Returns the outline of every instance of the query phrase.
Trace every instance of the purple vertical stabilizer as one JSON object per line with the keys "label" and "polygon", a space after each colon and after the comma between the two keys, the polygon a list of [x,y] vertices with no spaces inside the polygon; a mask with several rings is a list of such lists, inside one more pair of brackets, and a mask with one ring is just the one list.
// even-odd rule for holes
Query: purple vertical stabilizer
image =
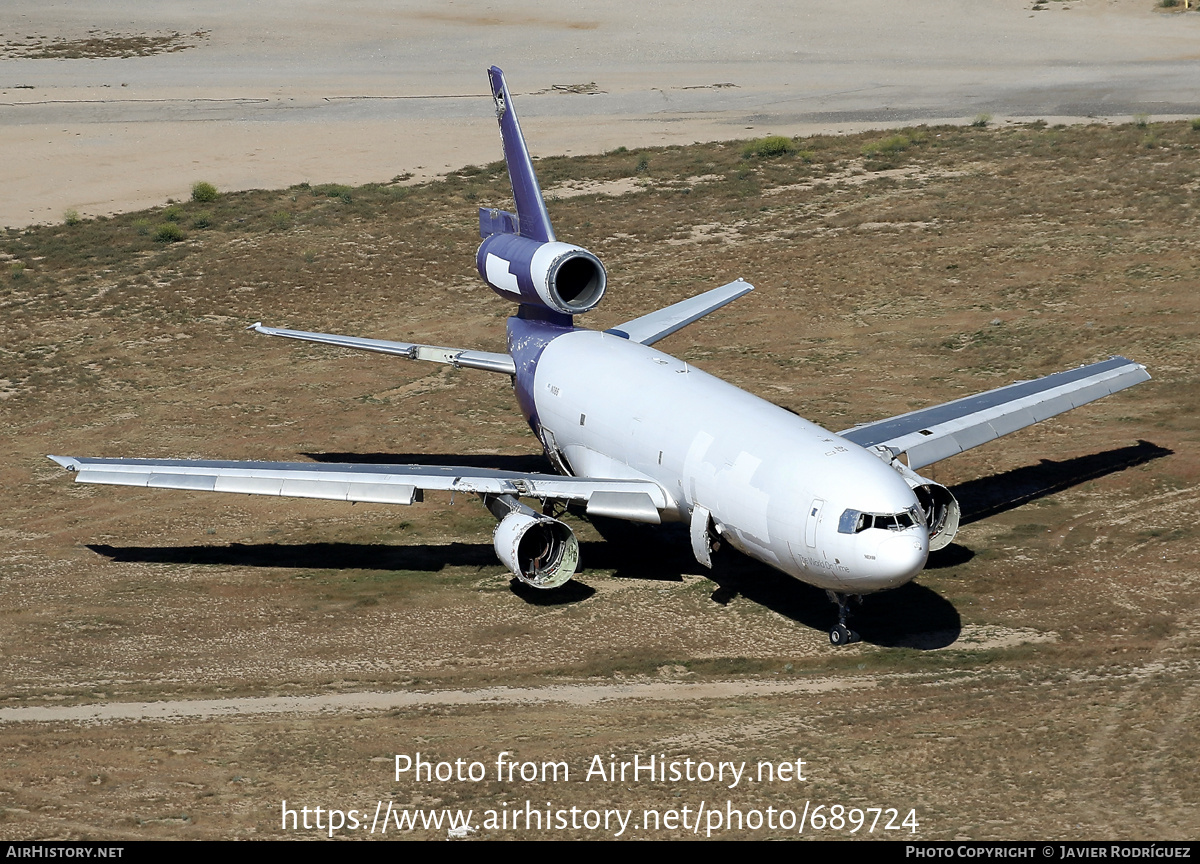
{"label": "purple vertical stabilizer", "polygon": [[543,242],[551,242],[556,240],[539,186],[502,71],[493,65],[488,72],[499,123],[505,157],[515,200],[520,236]]}

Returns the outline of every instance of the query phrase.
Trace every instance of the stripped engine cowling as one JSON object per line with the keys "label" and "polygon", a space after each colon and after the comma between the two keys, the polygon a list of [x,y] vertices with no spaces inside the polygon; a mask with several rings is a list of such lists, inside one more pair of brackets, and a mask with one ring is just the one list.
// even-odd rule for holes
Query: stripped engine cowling
{"label": "stripped engine cowling", "polygon": [[929,550],[934,551],[943,548],[951,543],[958,531],[961,517],[961,508],[954,496],[946,487],[916,473],[897,459],[892,459],[890,463],[893,468],[898,471],[913,491],[924,514],[929,536]]}
{"label": "stripped engine cowling", "polygon": [[537,305],[567,315],[581,314],[595,308],[605,293],[607,281],[606,269],[597,257],[581,247],[556,241],[542,242],[510,233],[495,233],[483,240],[477,253],[477,268],[481,277],[500,296],[514,302]]}
{"label": "stripped engine cowling", "polygon": [[506,514],[497,525],[493,536],[494,548],[499,558],[519,580],[535,588],[548,589],[559,587],[571,579],[578,567],[579,549],[577,540],[571,529],[563,522],[537,514],[523,507]]}

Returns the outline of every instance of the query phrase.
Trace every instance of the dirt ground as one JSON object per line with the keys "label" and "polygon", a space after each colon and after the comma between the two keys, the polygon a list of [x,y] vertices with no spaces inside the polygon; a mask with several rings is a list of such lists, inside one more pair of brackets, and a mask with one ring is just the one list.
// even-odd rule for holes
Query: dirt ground
{"label": "dirt ground", "polygon": [[[209,838],[325,836],[281,829],[283,807],[384,808],[494,808],[692,809],[896,808],[920,827],[819,836],[955,838],[1185,838],[1197,836],[1200,465],[1197,446],[1197,130],[1152,122],[1123,126],[937,128],[798,140],[788,155],[745,156],[739,144],[701,145],[538,160],[558,234],[596,251],[611,272],[609,297],[580,324],[601,329],[742,275],[758,290],[659,346],[833,430],[1122,353],[1147,366],[1154,380],[930,468],[963,502],[963,530],[910,586],[870,597],[854,612],[865,643],[836,650],[826,640],[834,609],[821,593],[731,554],[704,572],[680,533],[571,522],[582,538],[583,572],[561,592],[541,593],[515,586],[491,551],[492,519],[477,501],[436,495],[410,508],[75,485],[45,454],[473,464],[541,471],[545,465],[502,377],[274,340],[243,331],[248,322],[500,350],[508,307],[473,275],[477,206],[506,204],[501,166],[468,167],[433,185],[301,186],[4,234],[0,426],[5,515],[0,527],[0,838]],[[668,761],[804,762],[805,781],[585,780],[595,755],[604,763],[663,755]],[[394,779],[396,753],[481,762],[489,768],[482,782]],[[520,761],[569,763],[569,781],[495,780],[500,752]],[[507,828],[470,837],[601,837],[616,830]],[[697,836],[688,828],[629,828],[623,837]],[[787,837],[795,831],[741,828],[713,837]]]}

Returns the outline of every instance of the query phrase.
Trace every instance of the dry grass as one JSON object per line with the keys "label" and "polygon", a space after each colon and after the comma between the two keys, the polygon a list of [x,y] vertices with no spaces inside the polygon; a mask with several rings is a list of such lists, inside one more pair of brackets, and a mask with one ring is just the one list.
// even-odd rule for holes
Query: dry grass
{"label": "dry grass", "polygon": [[[1156,147],[1143,147],[1146,129],[1005,127],[905,130],[902,149],[880,134],[797,141],[802,153],[746,162],[737,143],[538,161],[542,184],[646,177],[625,196],[563,198],[550,208],[559,235],[596,251],[613,275],[609,297],[580,323],[600,329],[742,275],[759,290],[660,346],[833,429],[1121,353],[1148,365],[1154,381],[931,469],[976,515],[912,588],[873,597],[856,613],[869,643],[835,653],[825,642],[831,607],[821,595],[735,557],[711,575],[690,560],[686,537],[637,532],[611,544],[578,520],[586,570],[570,591],[552,598],[515,591],[490,549],[491,517],[473,501],[438,499],[407,509],[74,486],[44,453],[286,459],[429,457],[527,465],[537,447],[497,377],[264,339],[240,329],[252,322],[501,350],[506,307],[475,276],[476,206],[509,206],[503,165],[465,169],[437,184],[299,187],[175,205],[176,222],[158,211],[6,233],[0,247],[9,274],[0,303],[6,506],[0,587],[0,705],[596,680],[771,680],[817,676],[856,683],[848,692],[706,702],[432,708],[375,716],[0,730],[9,781],[0,793],[4,836],[186,837],[273,836],[279,800],[321,795],[323,805],[427,794],[395,783],[373,757],[420,748],[446,757],[518,748],[523,758],[682,751],[733,758],[811,758],[815,780],[803,790],[746,789],[746,805],[806,799],[918,808],[924,837],[1189,837],[1197,833],[1195,755],[1200,533],[1197,352],[1196,135],[1187,124],[1154,124]],[[616,807],[705,797],[699,787],[603,790]],[[476,806],[542,791],[494,787],[436,789],[437,798]],[[156,243],[150,226],[199,224],[182,243]],[[602,794],[574,784],[551,797],[590,805]]]}
{"label": "dry grass", "polygon": [[73,39],[46,37],[35,35],[11,37],[0,43],[0,59],[86,59],[143,57],[186,50],[207,39],[207,31],[197,31],[191,34],[169,33],[117,33],[95,30],[82,37]]}

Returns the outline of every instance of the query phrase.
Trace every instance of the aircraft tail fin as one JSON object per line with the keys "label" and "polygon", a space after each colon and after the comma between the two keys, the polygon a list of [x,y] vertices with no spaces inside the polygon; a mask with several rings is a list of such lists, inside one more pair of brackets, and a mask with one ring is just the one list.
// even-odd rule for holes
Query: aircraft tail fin
{"label": "aircraft tail fin", "polygon": [[540,242],[552,242],[556,239],[541,192],[502,71],[493,65],[488,73],[502,138],[503,147],[517,211],[515,215],[497,211],[480,210],[480,231],[485,237],[493,233],[513,233]]}

